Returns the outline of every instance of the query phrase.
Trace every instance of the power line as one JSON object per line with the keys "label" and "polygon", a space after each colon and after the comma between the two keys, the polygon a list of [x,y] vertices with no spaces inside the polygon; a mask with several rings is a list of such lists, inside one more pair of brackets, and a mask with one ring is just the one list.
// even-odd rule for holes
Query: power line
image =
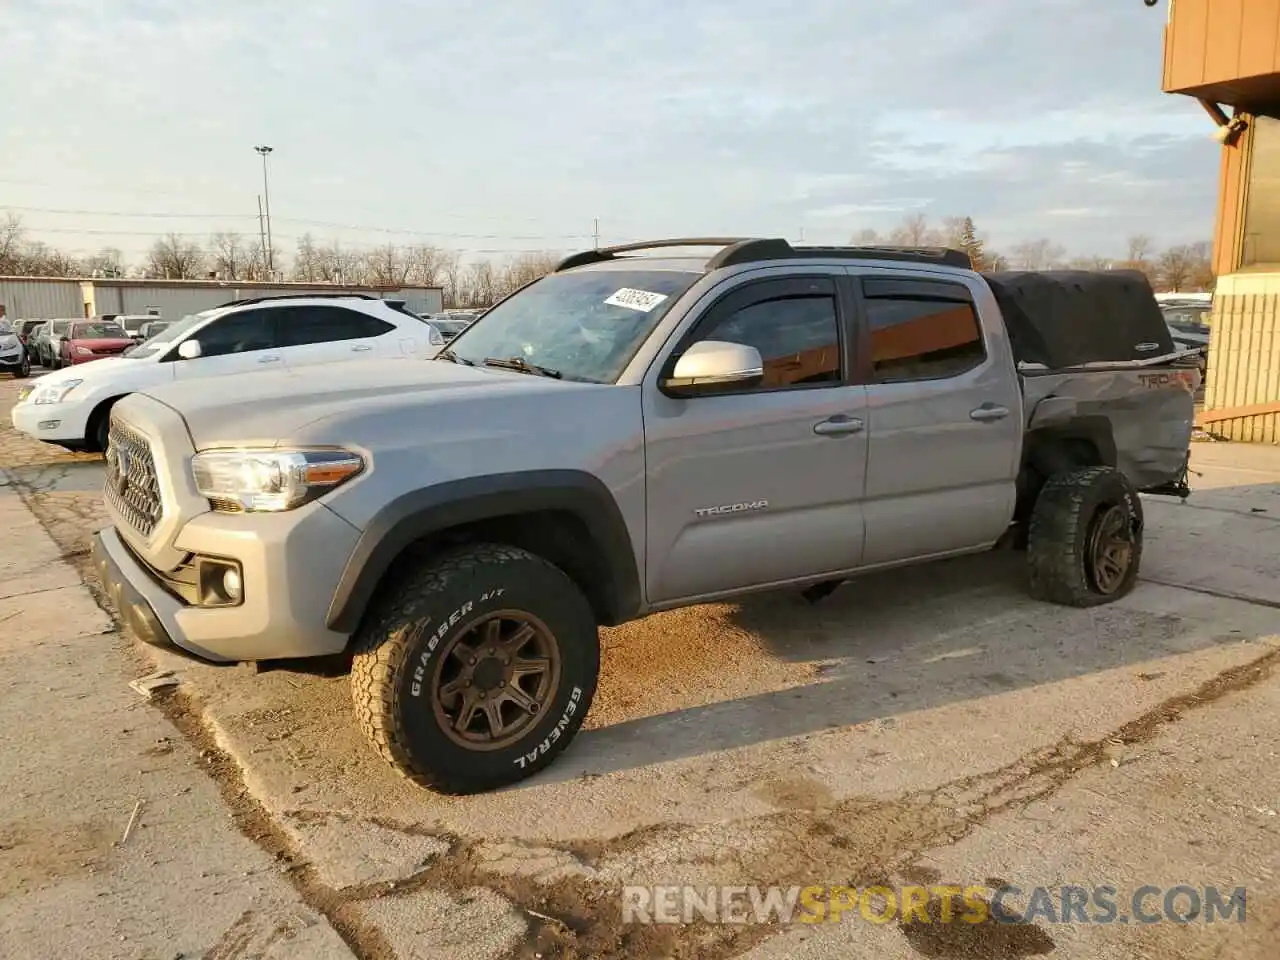
{"label": "power line", "polygon": [[158,212],[135,213],[119,211],[100,211],[77,209],[48,208],[6,205],[5,210],[47,214],[148,219],[254,219],[256,215],[246,214],[204,213],[180,213]]}

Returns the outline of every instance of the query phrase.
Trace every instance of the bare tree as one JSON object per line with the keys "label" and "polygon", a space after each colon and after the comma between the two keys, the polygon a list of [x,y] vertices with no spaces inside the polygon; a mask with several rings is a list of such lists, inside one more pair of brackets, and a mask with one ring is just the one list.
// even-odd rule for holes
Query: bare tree
{"label": "bare tree", "polygon": [[865,228],[854,233],[850,240],[851,245],[866,246],[872,246],[880,244],[882,241],[877,231],[871,228]]}
{"label": "bare tree", "polygon": [[1127,261],[1134,265],[1146,262],[1150,260],[1153,247],[1153,243],[1151,237],[1145,234],[1136,234],[1128,238],[1127,245]]}
{"label": "bare tree", "polygon": [[937,240],[936,234],[930,227],[926,216],[922,213],[916,213],[905,218],[898,227],[894,229],[890,235],[890,243],[917,247],[930,245]]}
{"label": "bare tree", "polygon": [[119,249],[111,247],[105,247],[87,259],[85,266],[90,275],[108,278],[118,278],[123,276],[125,271],[123,254]]}
{"label": "bare tree", "polygon": [[460,256],[457,251],[444,251],[441,258],[440,271],[443,301],[445,306],[456,307],[463,305],[462,293],[463,276],[460,261]]}
{"label": "bare tree", "polygon": [[441,279],[446,266],[447,252],[430,245],[419,245],[406,248],[404,254],[408,267],[407,282],[425,286],[441,286]]}
{"label": "bare tree", "polygon": [[1216,278],[1213,260],[1213,243],[1206,241],[1201,241],[1190,246],[1192,261],[1191,275],[1189,279],[1192,287],[1198,290],[1206,291],[1214,289]]}
{"label": "bare tree", "polygon": [[[212,269],[217,272],[220,279],[235,280],[251,279],[248,275],[250,265],[254,258],[254,243],[247,244],[237,232],[219,232],[211,236],[209,259]],[[261,252],[259,248],[257,257],[261,259]]]}
{"label": "bare tree", "polygon": [[42,277],[73,277],[81,275],[84,271],[82,264],[75,258],[42,242],[36,241],[24,244],[19,250],[16,266],[19,275]]}
{"label": "bare tree", "polygon": [[321,278],[320,253],[311,234],[308,232],[299,239],[297,245],[293,263],[292,276],[294,280],[312,282]]}
{"label": "bare tree", "polygon": [[1190,246],[1182,245],[1167,249],[1158,258],[1156,266],[1160,286],[1171,292],[1185,291],[1191,287],[1192,276],[1195,270],[1195,255]]}
{"label": "bare tree", "polygon": [[393,244],[388,243],[369,252],[365,259],[367,274],[367,282],[378,285],[398,287],[405,284],[411,268],[409,261],[404,252]]}
{"label": "bare tree", "polygon": [[1066,251],[1059,245],[1055,244],[1046,238],[1035,239],[1014,245],[1010,250],[1010,259],[1015,268],[1034,271],[1051,269],[1062,261]]}
{"label": "bare tree", "polygon": [[495,293],[495,299],[499,299],[519,288],[552,272],[561,258],[559,255],[546,252],[531,252],[517,255],[505,263],[498,277]]}
{"label": "bare tree", "polygon": [[468,306],[483,307],[491,306],[498,298],[498,281],[493,263],[488,259],[473,261],[466,269],[464,276],[464,296]]}
{"label": "bare tree", "polygon": [[156,242],[148,253],[148,268],[151,275],[156,278],[179,279],[194,279],[202,274],[207,259],[205,253],[199,244],[177,234],[171,233]]}
{"label": "bare tree", "polygon": [[0,275],[13,275],[18,273],[21,250],[25,236],[21,218],[9,212],[0,223]]}
{"label": "bare tree", "polygon": [[359,253],[344,248],[335,242],[317,249],[316,267],[319,279],[325,282],[345,284],[349,285],[363,283],[365,279],[365,262]]}

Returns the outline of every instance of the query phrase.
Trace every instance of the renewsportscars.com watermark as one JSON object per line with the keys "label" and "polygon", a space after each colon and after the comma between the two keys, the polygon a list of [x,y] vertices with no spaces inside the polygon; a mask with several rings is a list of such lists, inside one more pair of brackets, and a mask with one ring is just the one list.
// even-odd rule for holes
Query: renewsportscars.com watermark
{"label": "renewsportscars.com watermark", "polygon": [[1066,924],[1244,923],[1246,918],[1246,891],[1244,887],[1142,885],[1125,893],[1113,885],[1037,887],[938,884],[864,887],[821,885],[794,886],[654,885],[622,888],[622,923],[657,924],[688,924],[698,921],[735,924],[829,923],[856,920],[880,924],[892,922],[906,923],[1025,924],[1040,922]]}

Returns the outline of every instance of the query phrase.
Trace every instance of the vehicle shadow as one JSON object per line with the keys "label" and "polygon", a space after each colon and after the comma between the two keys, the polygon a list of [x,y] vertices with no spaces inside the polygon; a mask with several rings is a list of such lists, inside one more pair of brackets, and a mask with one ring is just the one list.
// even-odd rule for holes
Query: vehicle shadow
{"label": "vehicle shadow", "polygon": [[97,493],[101,491],[104,479],[105,462],[101,454],[76,454],[77,459],[61,459],[49,462],[11,466],[6,468],[9,483],[22,487],[33,493]]}
{"label": "vehicle shadow", "polygon": [[[1144,579],[1131,595],[1115,603],[1089,609],[1068,608],[1031,600],[1026,591],[1025,554],[1004,550],[869,575],[847,583],[814,605],[794,591],[746,597],[729,616],[740,627],[755,634],[780,662],[814,662],[816,679],[807,684],[669,712],[581,732],[569,752],[528,785],[619,771],[853,725],[1059,681],[1275,633],[1279,624],[1257,577],[1233,592],[1232,585],[1258,567],[1273,570],[1280,559],[1280,542],[1268,547],[1276,518],[1250,511],[1249,500],[1275,497],[1275,484],[1218,489],[1201,508],[1182,508],[1174,500],[1148,506],[1148,555],[1144,560]],[[1220,592],[1257,597],[1257,607],[1242,602],[1223,623]],[[1280,589],[1272,581],[1266,596],[1280,602]]]}

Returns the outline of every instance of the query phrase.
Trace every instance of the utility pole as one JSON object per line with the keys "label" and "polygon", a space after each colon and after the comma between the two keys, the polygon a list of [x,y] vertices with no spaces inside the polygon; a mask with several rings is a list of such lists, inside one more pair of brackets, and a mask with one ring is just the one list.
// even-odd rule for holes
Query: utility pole
{"label": "utility pole", "polygon": [[599,230],[599,218],[594,218],[594,231],[593,235],[594,239],[594,248],[598,250],[599,248],[599,241],[600,237]]}
{"label": "utility pole", "polygon": [[267,264],[269,257],[267,242],[267,236],[265,231],[263,209],[262,195],[260,193],[257,198],[258,202],[258,214],[260,233],[260,243],[262,252],[264,269],[267,269]]}
{"label": "utility pole", "polygon": [[273,253],[271,230],[267,162],[267,157],[273,150],[272,146],[261,145],[255,147],[255,151],[262,156],[264,190],[263,191],[263,199],[265,207],[266,241],[265,254],[265,261],[269,279],[274,275]]}

